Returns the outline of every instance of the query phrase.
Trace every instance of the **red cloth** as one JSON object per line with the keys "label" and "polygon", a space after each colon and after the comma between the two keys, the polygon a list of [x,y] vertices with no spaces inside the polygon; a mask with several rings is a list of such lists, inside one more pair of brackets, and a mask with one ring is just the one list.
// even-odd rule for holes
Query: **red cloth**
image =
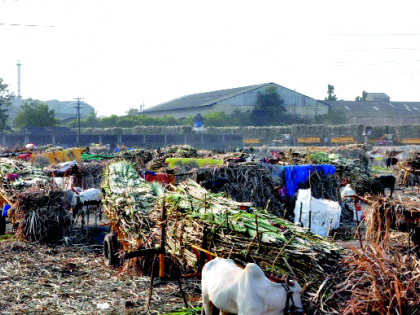
{"label": "red cloth", "polygon": [[17,158],[20,159],[27,161],[31,160],[30,159],[32,154],[27,154],[21,153],[23,154],[19,154]]}
{"label": "red cloth", "polygon": [[165,186],[169,185],[170,181],[168,174],[164,173],[156,173],[156,175],[148,174],[146,174],[146,181],[148,182],[152,182],[156,181],[161,183]]}

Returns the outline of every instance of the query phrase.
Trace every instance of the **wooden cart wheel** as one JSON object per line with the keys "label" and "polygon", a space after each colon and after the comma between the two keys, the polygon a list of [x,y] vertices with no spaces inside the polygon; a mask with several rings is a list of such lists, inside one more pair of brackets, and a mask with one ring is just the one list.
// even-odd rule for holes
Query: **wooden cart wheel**
{"label": "wooden cart wheel", "polygon": [[105,236],[104,241],[103,250],[105,262],[106,265],[110,266],[119,265],[119,256],[117,255],[119,247],[119,243],[117,238],[115,234],[114,233],[110,233]]}
{"label": "wooden cart wheel", "polygon": [[4,235],[6,231],[6,217],[4,217],[0,215],[0,235]]}

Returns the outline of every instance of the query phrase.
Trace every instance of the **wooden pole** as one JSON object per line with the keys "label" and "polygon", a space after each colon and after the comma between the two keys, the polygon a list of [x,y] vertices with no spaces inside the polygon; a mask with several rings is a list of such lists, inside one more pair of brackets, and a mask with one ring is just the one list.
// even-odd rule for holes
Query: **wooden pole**
{"label": "wooden pole", "polygon": [[185,308],[188,308],[188,304],[186,298],[186,297],[182,288],[182,285],[180,280],[181,276],[181,274],[177,266],[176,265],[175,261],[172,258],[172,265],[174,269],[175,274],[179,287],[181,294],[182,297],[185,305]]}
{"label": "wooden pole", "polygon": [[[166,212],[166,208],[165,199],[162,204],[161,219],[161,235],[160,246],[162,251],[164,252],[165,241],[166,225],[166,217],[167,219]],[[159,253],[159,277],[162,278],[164,277],[165,257],[165,253],[161,253],[160,255]]]}
{"label": "wooden pole", "polygon": [[312,212],[310,208],[309,213],[309,218],[308,219],[309,221],[308,226],[310,232],[311,229],[311,222]]}
{"label": "wooden pole", "polygon": [[268,212],[268,209],[270,205],[271,199],[268,199],[265,210],[265,212]]}
{"label": "wooden pole", "polygon": [[153,260],[152,264],[149,288],[148,296],[147,301],[147,313],[149,312],[151,300],[151,297],[153,289],[154,273],[154,266],[157,254],[156,256],[155,254]]}
{"label": "wooden pole", "polygon": [[354,201],[355,211],[357,227],[358,236],[360,244],[361,249],[363,252],[363,245],[361,236],[359,227],[359,223],[357,209],[357,200],[355,199]]}
{"label": "wooden pole", "polygon": [[333,218],[331,218],[330,221],[326,237],[324,238],[328,239],[330,233],[333,220]]}
{"label": "wooden pole", "polygon": [[207,195],[205,192],[204,197],[204,213],[208,212],[207,211]]}
{"label": "wooden pole", "polygon": [[[208,245],[207,242],[207,230],[206,226],[204,226],[203,231],[203,237],[201,245],[201,248],[206,249]],[[200,254],[200,269],[204,266],[206,258],[206,254],[205,253],[201,251]],[[209,248],[207,249],[209,250],[211,249]],[[209,245],[211,245],[210,243]],[[200,271],[201,273],[201,270]]]}

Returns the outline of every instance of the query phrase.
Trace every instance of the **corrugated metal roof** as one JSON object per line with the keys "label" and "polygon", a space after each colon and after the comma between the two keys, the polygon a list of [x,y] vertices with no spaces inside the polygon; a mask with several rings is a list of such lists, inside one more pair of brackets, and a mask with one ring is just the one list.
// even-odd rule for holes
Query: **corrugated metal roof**
{"label": "corrugated metal roof", "polygon": [[374,98],[389,98],[389,96],[387,94],[383,93],[368,93],[368,97],[370,96]]}
{"label": "corrugated metal roof", "polygon": [[330,101],[326,103],[328,103],[331,108],[338,107],[342,108],[344,113],[349,117],[420,117],[420,102],[381,102],[369,101],[365,102],[351,101]]}
{"label": "corrugated metal roof", "polygon": [[150,108],[144,110],[144,112],[164,111],[165,110],[181,109],[192,108],[211,105],[221,101],[258,88],[271,84],[272,83],[267,83],[263,84],[249,86],[229,89],[188,95],[163,103],[159,104]]}

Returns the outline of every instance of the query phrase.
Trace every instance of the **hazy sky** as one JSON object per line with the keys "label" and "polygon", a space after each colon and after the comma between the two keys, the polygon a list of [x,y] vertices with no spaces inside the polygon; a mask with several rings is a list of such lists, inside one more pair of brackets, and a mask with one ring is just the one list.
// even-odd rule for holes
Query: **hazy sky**
{"label": "hazy sky", "polygon": [[123,114],[131,107],[138,108],[143,102],[148,107],[188,94],[273,82],[317,99],[325,99],[328,84],[333,84],[339,99],[352,100],[364,90],[371,92],[385,92],[394,101],[420,101],[420,1],[336,1],[243,1],[211,1],[69,0],[0,0],[0,77],[17,93],[17,60],[21,61],[21,93],[24,99],[29,97],[45,100],[55,99],[66,101],[83,96],[86,102],[96,108],[100,115]]}

